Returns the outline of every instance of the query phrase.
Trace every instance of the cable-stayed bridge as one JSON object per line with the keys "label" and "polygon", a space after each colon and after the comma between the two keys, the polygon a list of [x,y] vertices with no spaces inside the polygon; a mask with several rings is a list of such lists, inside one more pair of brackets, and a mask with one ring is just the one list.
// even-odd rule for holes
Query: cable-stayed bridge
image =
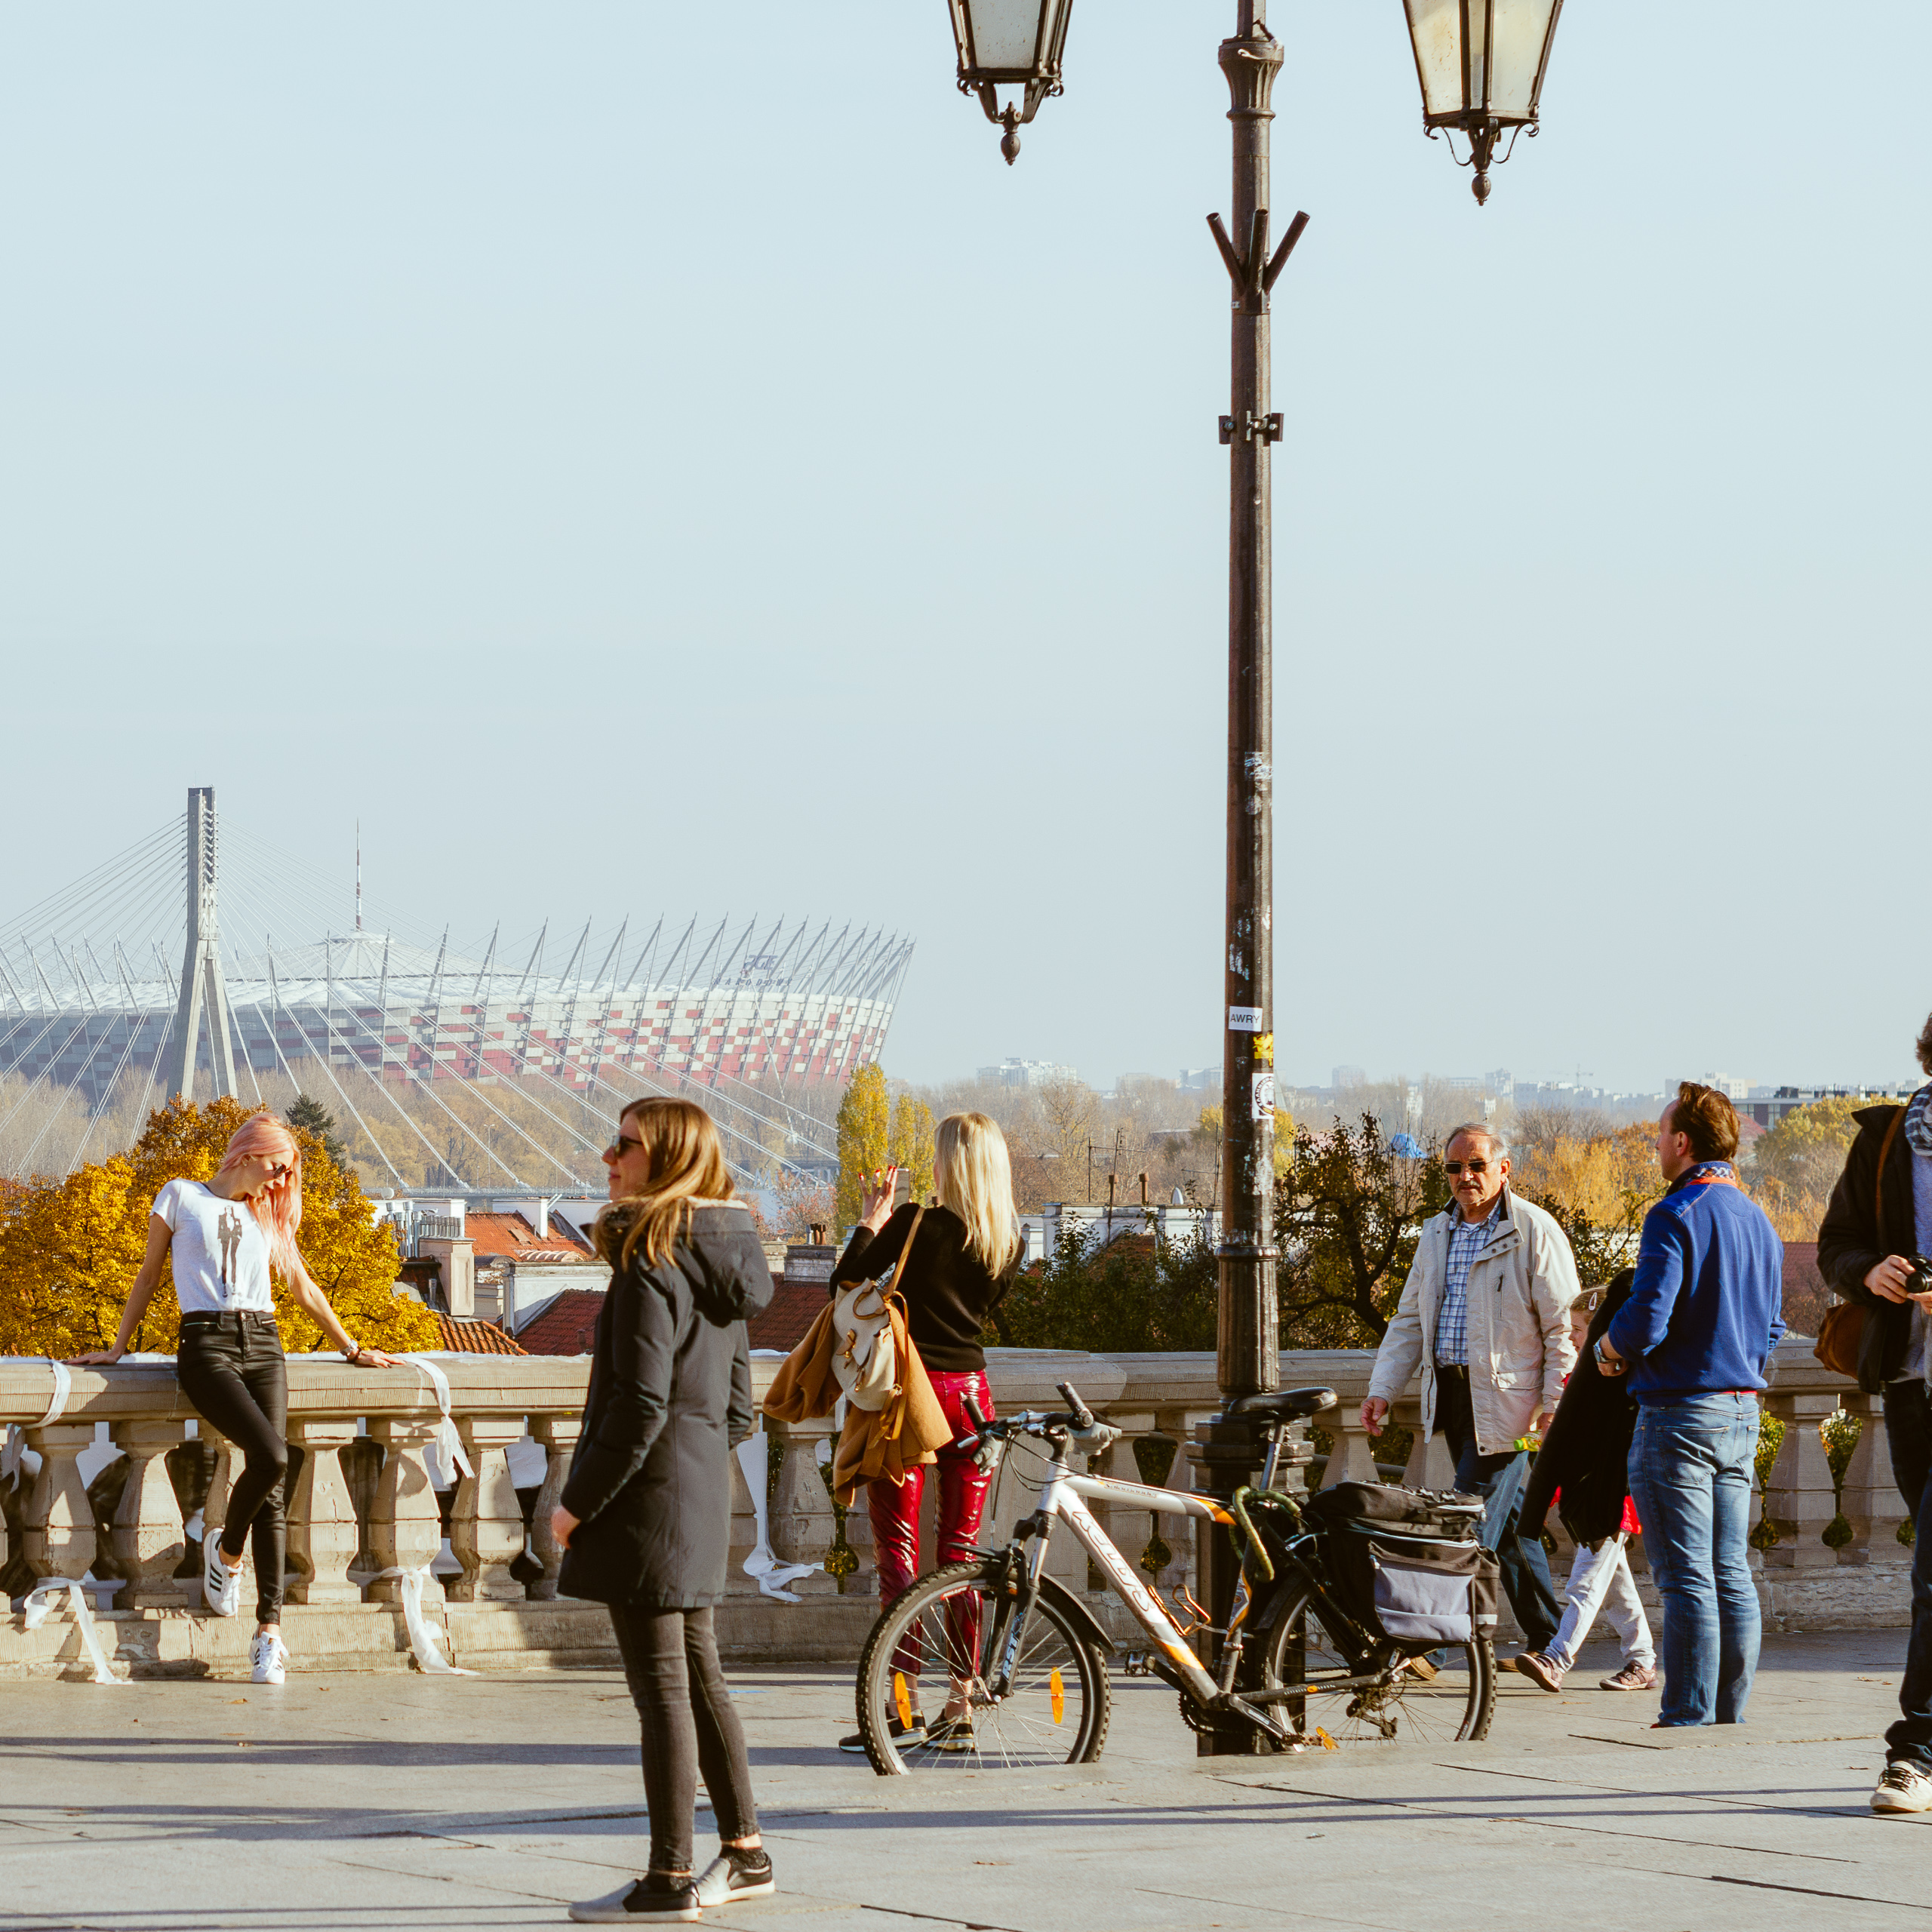
{"label": "cable-stayed bridge", "polygon": [[[818,1177],[837,1160],[831,1130],[796,1098],[801,1089],[840,1082],[879,1056],[913,949],[911,940],[835,924],[725,918],[713,926],[623,918],[564,928],[546,920],[464,946],[393,916],[365,918],[358,869],[353,892],[236,827],[218,826],[212,788],[195,789],[185,812],[48,900],[0,925],[0,1135],[17,1118],[57,1118],[48,1098],[72,1094],[88,1109],[89,1124],[57,1165],[101,1156],[94,1126],[111,1103],[140,1117],[177,1091],[262,1097],[264,1085],[301,1088],[331,1109],[372,1186],[602,1191],[598,1159],[624,1102],[649,1091],[685,1094],[712,1112],[741,1185]],[[46,1171],[46,1157],[8,1144],[14,1171]]]}

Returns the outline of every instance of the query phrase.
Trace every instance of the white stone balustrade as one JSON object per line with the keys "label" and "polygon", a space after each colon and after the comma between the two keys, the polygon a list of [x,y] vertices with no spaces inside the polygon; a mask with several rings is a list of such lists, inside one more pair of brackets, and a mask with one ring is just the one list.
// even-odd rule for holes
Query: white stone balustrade
{"label": "white stone balustrade", "polygon": [[[0,1360],[0,1426],[17,1425],[42,1463],[30,1485],[5,1499],[18,1532],[13,1588],[25,1574],[93,1576],[118,1585],[96,1598],[118,1621],[163,1619],[199,1607],[198,1584],[176,1574],[189,1548],[168,1458],[189,1440],[192,1415],[164,1360],[75,1371],[64,1413],[45,1424],[52,1381],[45,1362]],[[355,1370],[320,1354],[290,1361],[290,1440],[299,1451],[288,1499],[288,1601],[313,1614],[396,1604],[400,1584],[374,1571],[420,1568],[437,1555],[442,1531],[423,1451],[441,1418],[433,1394],[414,1370]],[[1780,1346],[1765,1407],[1788,1426],[1767,1491],[1768,1515],[1780,1534],[1759,1574],[1768,1609],[1791,1628],[1905,1622],[1906,1546],[1878,1404],[1821,1367],[1797,1338]],[[462,1573],[425,1592],[425,1604],[452,1629],[459,1612],[586,1610],[555,1601],[560,1561],[549,1522],[577,1442],[589,1364],[584,1358],[442,1356],[455,1421],[475,1473],[455,1491],[449,1536]],[[1211,1355],[1113,1355],[991,1350],[989,1374],[998,1411],[1058,1408],[1061,1380],[1124,1431],[1109,1472],[1137,1480],[1134,1444],[1156,1436],[1176,1444],[1168,1484],[1191,1487],[1196,1475],[1186,1452],[1195,1426],[1217,1410]],[[814,1574],[794,1586],[807,1604],[772,1604],[741,1570],[755,1537],[749,1491],[733,1496],[732,1614],[765,1620],[756,1654],[777,1658],[814,1603],[863,1620],[877,1588],[863,1492],[847,1521],[847,1540],[861,1561],[841,1605],[832,1577]],[[823,1564],[835,1544],[835,1523],[820,1459],[834,1428],[830,1420],[766,1429],[783,1446],[769,1512],[774,1552],[785,1562]],[[1358,1415],[1373,1359],[1365,1351],[1284,1353],[1281,1385],[1333,1386],[1339,1402],[1313,1421],[1333,1443],[1321,1481],[1377,1475]],[[1841,1492],[1852,1540],[1836,1551],[1821,1540],[1837,1510],[1818,1423],[1840,1406],[1865,1420]],[[1016,1451],[990,1500],[980,1542],[997,1546],[1034,1505],[1039,1468]],[[526,1435],[548,1455],[529,1527],[540,1580],[512,1576],[525,1546],[525,1519],[506,1457]],[[125,1454],[125,1476],[110,1515],[98,1524],[85,1478],[106,1441]],[[1157,1581],[1194,1587],[1195,1542],[1180,1519],[1163,1519],[1160,1537],[1172,1554]],[[1146,1512],[1115,1510],[1106,1525],[1131,1562],[1140,1564],[1156,1527]],[[1447,1487],[1453,1475],[1439,1438],[1414,1444],[1406,1478],[1422,1487]],[[202,1426],[198,1438],[222,1454],[206,1515],[220,1521],[228,1484],[227,1447]],[[1083,1595],[1090,1581],[1082,1554],[1066,1538],[1052,1567]],[[1394,1420],[1413,1430],[1419,1420],[1414,1385],[1395,1404]],[[754,1363],[754,1389],[761,1395],[777,1363]]]}

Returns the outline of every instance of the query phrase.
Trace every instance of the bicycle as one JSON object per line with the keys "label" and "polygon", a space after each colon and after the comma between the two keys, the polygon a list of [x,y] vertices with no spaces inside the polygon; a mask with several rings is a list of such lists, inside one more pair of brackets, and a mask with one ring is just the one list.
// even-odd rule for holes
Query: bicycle
{"label": "bicycle", "polygon": [[[1028,1411],[989,1421],[973,1411],[980,1466],[995,1474],[1010,1448],[1032,1437],[1052,1444],[1037,1509],[1017,1524],[1004,1550],[985,1550],[919,1578],[879,1617],[862,1653],[857,1685],[857,1723],[872,1766],[880,1774],[1095,1761],[1103,1752],[1112,1712],[1108,1660],[1116,1647],[1091,1609],[1044,1569],[1054,1525],[1064,1524],[1155,1647],[1126,1658],[1127,1674],[1157,1675],[1178,1692],[1181,1717],[1197,1732],[1235,1727],[1262,1748],[1294,1752],[1404,1734],[1432,1742],[1486,1736],[1495,1699],[1494,1658],[1490,1636],[1474,1629],[1466,1644],[1393,1638],[1357,1619],[1330,1558],[1331,1527],[1303,1518],[1303,1503],[1274,1487],[1290,1426],[1336,1405],[1332,1389],[1304,1389],[1238,1398],[1223,1417],[1265,1425],[1268,1447],[1261,1481],[1224,1503],[1211,1497],[1075,1472],[1067,1462],[1073,1447],[1100,1454],[1121,1433],[1095,1417],[1069,1383],[1059,1384],[1066,1412]],[[1134,1571],[1085,1505],[1087,1500],[1211,1521],[1233,1531],[1242,1561],[1228,1625],[1217,1627],[1182,1586],[1174,1594],[1180,1624]],[[971,1721],[929,1744],[913,1724],[913,1694],[921,1680],[945,1683],[968,1703]],[[1223,1639],[1211,1671],[1186,1640],[1203,1628]],[[1444,1509],[1478,1515],[1481,1504],[1448,1498]]]}

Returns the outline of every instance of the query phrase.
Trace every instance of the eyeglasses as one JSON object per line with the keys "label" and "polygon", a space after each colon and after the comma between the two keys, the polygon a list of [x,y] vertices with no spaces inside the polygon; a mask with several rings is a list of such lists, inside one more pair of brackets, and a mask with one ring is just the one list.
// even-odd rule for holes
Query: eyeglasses
{"label": "eyeglasses", "polygon": [[641,1148],[641,1142],[638,1139],[620,1133],[605,1151],[607,1158],[614,1160],[621,1158],[626,1149]]}
{"label": "eyeglasses", "polygon": [[1453,1160],[1444,1161],[1444,1171],[1451,1177],[1460,1176],[1466,1170],[1472,1177],[1481,1176],[1488,1171],[1489,1163],[1485,1160],[1472,1160],[1466,1162]]}

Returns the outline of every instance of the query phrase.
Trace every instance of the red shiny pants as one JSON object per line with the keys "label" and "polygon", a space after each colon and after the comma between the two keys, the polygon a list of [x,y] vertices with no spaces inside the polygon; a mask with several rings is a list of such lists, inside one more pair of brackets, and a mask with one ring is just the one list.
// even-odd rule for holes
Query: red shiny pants
{"label": "red shiny pants", "polygon": [[[970,1398],[983,1419],[995,1413],[986,1374],[979,1371],[959,1373],[931,1372],[929,1378],[954,1438],[937,1452],[936,1470],[939,1484],[937,1567],[972,1555],[991,1481],[977,1466],[965,1404]],[[919,1567],[919,1524],[925,1479],[933,1465],[912,1469],[903,1484],[878,1479],[866,1486],[882,1607],[888,1607],[914,1580]],[[957,1677],[971,1675],[978,1643],[977,1604],[963,1603],[946,1615],[947,1647]],[[894,1667],[912,1678],[920,1674],[920,1657],[910,1634],[894,1657]],[[964,1449],[955,1446],[962,1435],[968,1439]]]}

